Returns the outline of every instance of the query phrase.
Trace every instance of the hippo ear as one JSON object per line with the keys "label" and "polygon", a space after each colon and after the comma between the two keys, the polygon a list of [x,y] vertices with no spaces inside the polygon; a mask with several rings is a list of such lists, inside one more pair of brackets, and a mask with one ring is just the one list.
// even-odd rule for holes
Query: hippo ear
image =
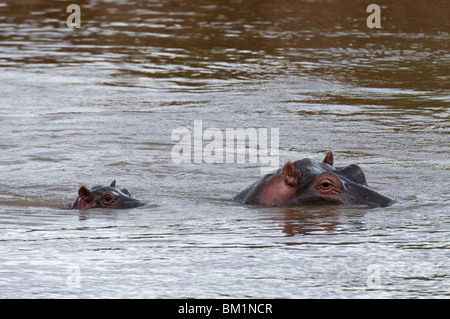
{"label": "hippo ear", "polygon": [[110,185],[111,187],[115,187],[116,185],[116,180],[113,180],[111,184]]}
{"label": "hippo ear", "polygon": [[81,199],[88,202],[90,201],[90,190],[84,186],[83,186],[79,189],[78,193]]}
{"label": "hippo ear", "polygon": [[328,165],[333,166],[333,154],[330,150],[326,155],[323,161],[323,163],[330,164]]}
{"label": "hippo ear", "polygon": [[299,176],[295,167],[290,161],[287,161],[283,167],[282,172],[283,179],[285,183],[289,186],[294,187],[298,186],[299,180]]}

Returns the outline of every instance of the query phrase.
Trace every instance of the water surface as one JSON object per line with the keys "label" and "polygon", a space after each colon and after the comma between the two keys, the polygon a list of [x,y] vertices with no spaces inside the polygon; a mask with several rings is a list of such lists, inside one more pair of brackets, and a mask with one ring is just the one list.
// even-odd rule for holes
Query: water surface
{"label": "water surface", "polygon": [[[381,1],[382,29],[367,29],[366,1],[196,1],[75,1],[81,8],[81,29],[69,29],[66,25],[68,1],[6,1],[0,4],[0,256],[0,296],[4,298],[303,298],[448,298],[450,294],[449,139],[449,33],[447,1],[409,1],[402,4]],[[358,163],[364,170],[370,186],[400,201],[390,208],[328,206],[279,208],[247,207],[228,200],[261,176],[260,163],[174,163],[171,157],[173,130],[181,126],[193,132],[195,120],[202,120],[203,130],[210,128],[279,128],[279,164],[307,157],[322,161],[327,150],[334,150],[336,166]],[[152,205],[131,210],[67,210],[79,187],[108,184],[114,179],[138,198],[150,200]]]}

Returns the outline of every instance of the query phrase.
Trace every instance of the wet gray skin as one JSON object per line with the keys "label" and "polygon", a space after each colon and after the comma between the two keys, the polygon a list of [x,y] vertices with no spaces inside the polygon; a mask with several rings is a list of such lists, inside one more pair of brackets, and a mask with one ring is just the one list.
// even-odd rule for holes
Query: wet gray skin
{"label": "wet gray skin", "polygon": [[139,207],[149,204],[146,202],[133,198],[127,189],[119,189],[115,187],[115,179],[110,186],[97,186],[89,189],[84,186],[80,187],[78,194],[80,195],[70,206],[71,209],[105,208],[122,209]]}
{"label": "wet gray skin", "polygon": [[344,167],[333,167],[333,152],[328,152],[322,163],[309,159],[303,159],[292,163],[288,161],[283,168],[272,174],[268,174],[241,192],[233,200],[240,203],[268,206],[290,206],[316,204],[333,204],[364,205],[376,207],[383,207],[392,205],[395,201],[388,197],[375,191],[367,185],[364,173],[360,167],[354,164]]}

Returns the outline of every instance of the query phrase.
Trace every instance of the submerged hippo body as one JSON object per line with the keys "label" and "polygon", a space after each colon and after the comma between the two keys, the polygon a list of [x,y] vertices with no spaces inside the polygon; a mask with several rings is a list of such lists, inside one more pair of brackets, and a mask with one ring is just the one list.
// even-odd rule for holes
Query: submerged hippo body
{"label": "submerged hippo body", "polygon": [[146,205],[148,203],[131,197],[131,195],[127,189],[119,189],[115,187],[115,179],[110,186],[97,186],[89,189],[84,186],[80,187],[78,192],[79,196],[70,206],[71,209],[79,209],[102,208],[110,208],[121,209],[138,207]]}
{"label": "submerged hippo body", "polygon": [[265,176],[244,190],[233,199],[235,202],[267,206],[289,206],[311,204],[346,204],[376,206],[384,207],[393,204],[393,200],[373,190],[367,185],[364,173],[359,166],[354,164],[344,167],[333,167],[333,154],[330,150],[321,164],[311,159],[303,159],[292,163],[288,161],[283,167],[276,172]]}

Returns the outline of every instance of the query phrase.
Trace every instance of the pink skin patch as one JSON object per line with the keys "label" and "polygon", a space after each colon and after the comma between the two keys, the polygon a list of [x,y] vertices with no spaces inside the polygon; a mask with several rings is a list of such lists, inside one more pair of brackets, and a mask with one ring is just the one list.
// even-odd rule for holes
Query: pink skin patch
{"label": "pink skin patch", "polygon": [[89,209],[93,207],[95,202],[87,202],[80,198],[79,197],[75,203],[74,202],[73,209],[81,209],[81,210],[85,209]]}
{"label": "pink skin patch", "polygon": [[295,192],[296,188],[290,186],[285,183],[282,175],[277,175],[268,181],[267,185],[262,190],[259,196],[258,204],[268,206],[279,206],[291,196]]}

